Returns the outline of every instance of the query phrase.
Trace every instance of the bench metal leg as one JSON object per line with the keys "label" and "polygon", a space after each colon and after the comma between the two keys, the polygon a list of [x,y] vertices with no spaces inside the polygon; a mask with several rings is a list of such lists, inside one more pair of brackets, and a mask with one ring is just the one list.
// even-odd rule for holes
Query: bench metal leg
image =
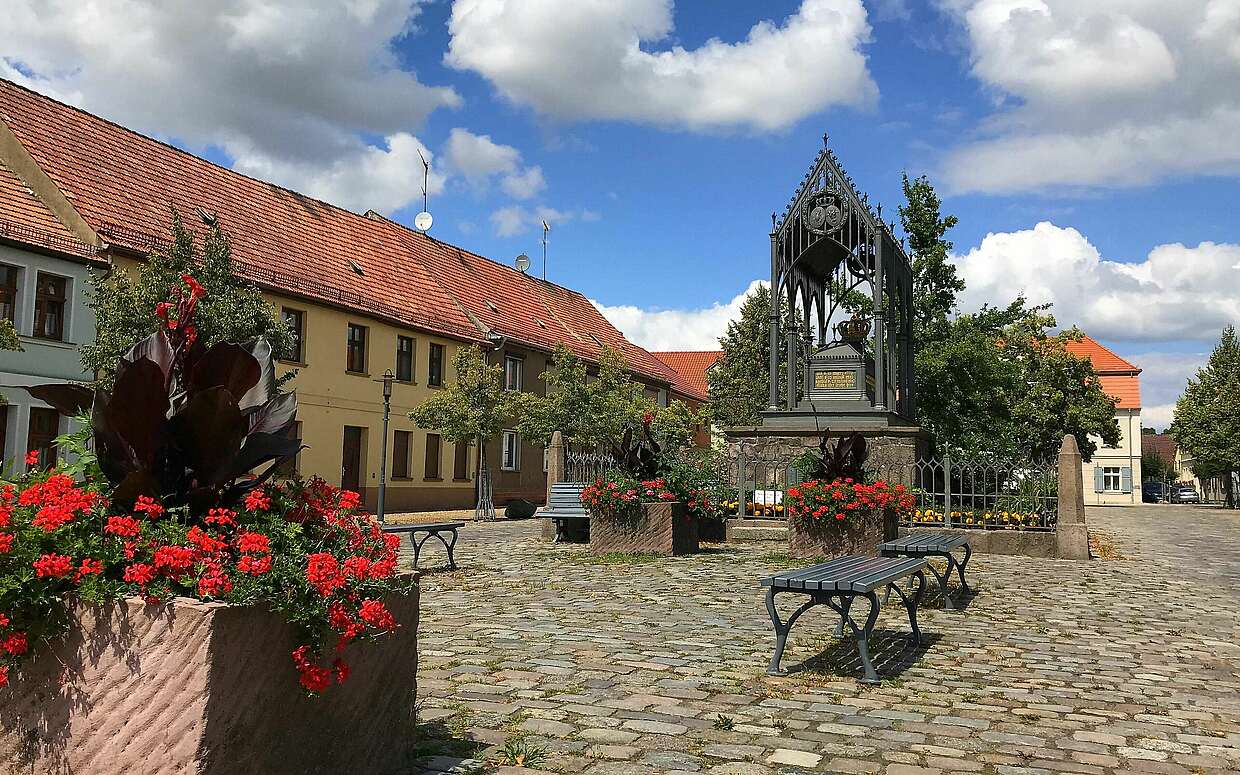
{"label": "bench metal leg", "polygon": [[766,598],[766,606],[772,621],[776,637],[775,650],[767,671],[768,675],[782,675],[780,664],[788,635],[794,623],[803,613],[822,601],[812,596],[809,600],[794,611],[785,622],[781,622],[775,603],[775,595],[778,590],[768,587]]}
{"label": "bench metal leg", "polygon": [[888,591],[894,590],[898,594],[906,608],[909,618],[912,639],[914,646],[920,646],[922,637],[916,618],[917,609],[925,590],[927,584],[923,571],[919,571],[910,578],[910,593],[906,593],[897,582],[893,582],[888,585]]}
{"label": "bench metal leg", "polygon": [[972,551],[970,544],[964,544],[964,557],[957,565],[957,569],[962,591],[967,594],[970,590],[965,579],[965,569],[971,557]]}
{"label": "bench metal leg", "polygon": [[848,616],[848,613],[851,607],[853,598],[851,597],[844,597],[841,602],[843,610],[843,614],[834,632],[834,637],[839,638],[843,637],[843,632],[844,624]]}
{"label": "bench metal leg", "polygon": [[[846,593],[839,595],[841,602],[837,605],[832,598],[827,598],[825,602],[841,615],[852,631],[864,672],[863,683],[879,683],[880,679],[875,670],[869,654],[868,645],[868,639],[876,623],[881,605],[876,592],[872,591],[867,593],[857,594]],[[864,625],[859,629],[849,612],[854,597],[864,597],[870,602],[870,610]]]}
{"label": "bench metal leg", "polygon": [[424,545],[430,538],[434,537],[441,541],[447,551],[449,562],[449,568],[455,571],[456,567],[454,556],[454,547],[458,536],[456,528],[454,528],[448,531],[451,535],[451,542],[444,538],[439,530],[428,531],[420,540],[415,541],[413,537],[415,533],[410,533],[410,539],[414,549],[414,568],[417,570],[421,551]]}
{"label": "bench metal leg", "polygon": [[[950,593],[947,584],[952,574],[953,568],[955,561],[950,552],[938,556],[945,556],[947,560],[947,570],[941,575],[932,563],[927,563],[926,567],[934,577],[944,600],[944,610],[954,610],[954,604]],[[910,578],[910,588],[911,590],[914,582]]]}

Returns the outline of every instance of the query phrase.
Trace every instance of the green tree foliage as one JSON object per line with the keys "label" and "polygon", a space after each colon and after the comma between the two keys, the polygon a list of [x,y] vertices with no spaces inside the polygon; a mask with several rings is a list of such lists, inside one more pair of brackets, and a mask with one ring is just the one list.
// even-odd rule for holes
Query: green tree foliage
{"label": "green tree foliage", "polygon": [[6,319],[0,319],[0,350],[19,351],[23,350],[16,330],[12,322]]}
{"label": "green tree foliage", "polygon": [[902,187],[907,202],[899,208],[901,223],[908,239],[908,248],[913,253],[912,266],[914,278],[913,307],[914,335],[917,342],[923,344],[942,336],[946,325],[956,306],[957,295],[966,287],[949,258],[953,243],[946,239],[947,232],[959,222],[954,215],[942,216],[941,201],[926,175],[911,180],[905,172],[902,176]]}
{"label": "green tree foliage", "polygon": [[1055,321],[1044,307],[1029,307],[1021,297],[1003,309],[987,307],[976,313],[962,315],[945,324],[945,337],[917,354],[916,376],[920,423],[933,433],[941,451],[1041,459],[1055,455],[1065,434],[1073,433],[1086,461],[1096,452],[1095,435],[1112,447],[1120,442],[1120,431],[1114,416],[1115,401],[1104,393],[1091,363],[1068,352],[1065,344],[1082,336],[1076,328],[1052,336]]}
{"label": "green tree foliage", "polygon": [[548,370],[540,376],[546,384],[546,396],[527,393],[514,394],[508,411],[517,420],[516,429],[531,442],[546,445],[554,431],[559,430],[565,440],[584,448],[593,448],[614,443],[620,439],[626,429],[640,423],[649,414],[652,419],[652,432],[661,443],[672,448],[686,445],[691,435],[691,426],[697,422],[697,416],[681,401],[672,401],[668,407],[660,407],[646,395],[643,386],[632,378],[623,357],[613,349],[604,347],[600,352],[597,374],[591,375],[588,365],[561,344],[554,354]]}
{"label": "green tree foliage", "polygon": [[460,348],[454,358],[456,381],[446,386],[408,414],[409,418],[421,428],[435,431],[455,444],[472,443],[480,437],[488,438],[497,434],[505,427],[504,421],[510,412],[514,395],[503,390],[501,381],[503,368],[497,364],[488,364],[480,348],[475,345]]}
{"label": "green tree foliage", "polygon": [[[771,290],[765,286],[760,286],[747,296],[740,309],[738,319],[729,322],[726,334],[719,339],[723,354],[707,374],[710,401],[708,412],[712,424],[724,427],[754,425],[760,422],[759,412],[767,406],[769,399],[769,363],[770,351],[768,326],[771,307]],[[786,358],[781,351],[780,375],[786,371]]]}
{"label": "green tree foliage", "polygon": [[1229,504],[1234,505],[1236,496],[1231,487],[1231,473],[1240,470],[1240,343],[1232,326],[1227,326],[1223,331],[1219,342],[1207,362],[1187,384],[1176,405],[1171,431],[1175,436],[1177,444],[1192,456],[1192,471],[1199,478],[1225,477],[1228,486],[1227,497]]}
{"label": "green tree foliage", "polygon": [[1145,480],[1168,481],[1177,481],[1180,475],[1172,462],[1153,452],[1143,452],[1141,467],[1142,475]]}
{"label": "green tree foliage", "polygon": [[134,345],[159,329],[165,323],[154,314],[157,304],[169,299],[169,289],[179,286],[181,274],[193,274],[206,289],[208,294],[199,302],[197,322],[199,340],[206,348],[220,341],[241,342],[265,337],[277,359],[293,350],[293,334],[273,305],[263,298],[260,289],[234,273],[229,240],[218,224],[212,226],[199,245],[174,209],[172,213],[172,247],[166,252],[155,252],[134,273],[116,269],[103,274],[93,274],[87,302],[96,315],[97,340],[81,347],[81,361],[85,371],[98,373],[105,382],[109,382],[121,355]]}

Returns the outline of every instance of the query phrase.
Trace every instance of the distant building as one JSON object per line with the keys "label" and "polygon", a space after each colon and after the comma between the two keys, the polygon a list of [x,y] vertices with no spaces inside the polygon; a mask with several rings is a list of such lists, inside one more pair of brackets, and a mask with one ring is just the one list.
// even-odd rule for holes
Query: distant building
{"label": "distant building", "polygon": [[[673,394],[685,401],[687,405],[696,410],[709,400],[707,373],[712,368],[722,355],[722,351],[669,351],[651,353],[668,366],[677,376],[672,385]],[[712,439],[710,427],[707,423],[701,423],[695,430],[694,442],[698,447],[710,447]]]}
{"label": "distant building", "polygon": [[1113,447],[1103,445],[1100,438],[1092,438],[1098,447],[1091,460],[1082,465],[1086,505],[1127,505],[1140,503],[1141,461],[1142,454],[1141,407],[1139,377],[1141,369],[1120,357],[1090,337],[1086,336],[1079,341],[1068,343],[1067,348],[1074,355],[1090,360],[1100,379],[1102,389],[1117,401],[1116,416],[1121,436],[1119,444]]}

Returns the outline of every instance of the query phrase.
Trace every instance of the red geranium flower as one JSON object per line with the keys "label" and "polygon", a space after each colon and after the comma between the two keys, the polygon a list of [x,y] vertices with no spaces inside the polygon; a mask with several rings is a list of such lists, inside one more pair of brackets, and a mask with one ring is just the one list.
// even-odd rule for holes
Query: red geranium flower
{"label": "red geranium flower", "polygon": [[52,553],[45,553],[32,563],[38,577],[65,577],[73,570],[73,560],[71,556]]}
{"label": "red geranium flower", "polygon": [[38,463],[40,452],[37,450],[30,450],[25,457],[25,464],[28,466],[36,466]]}
{"label": "red geranium flower", "polygon": [[27,635],[23,632],[14,632],[5,637],[0,644],[0,649],[11,655],[20,655],[25,653],[28,649]]}
{"label": "red geranium flower", "polygon": [[141,524],[137,519],[127,516],[109,516],[104,529],[105,533],[118,536],[125,538],[131,538],[137,536],[141,529]]}

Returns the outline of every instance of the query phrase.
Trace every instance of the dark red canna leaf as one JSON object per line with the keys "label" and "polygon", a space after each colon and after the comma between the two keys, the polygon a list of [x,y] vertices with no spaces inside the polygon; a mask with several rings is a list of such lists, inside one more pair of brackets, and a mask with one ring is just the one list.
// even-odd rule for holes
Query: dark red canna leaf
{"label": "dark red canna leaf", "polygon": [[45,402],[64,415],[72,417],[84,412],[91,407],[94,395],[92,389],[83,385],[67,383],[30,386],[25,386],[25,390],[34,397]]}

